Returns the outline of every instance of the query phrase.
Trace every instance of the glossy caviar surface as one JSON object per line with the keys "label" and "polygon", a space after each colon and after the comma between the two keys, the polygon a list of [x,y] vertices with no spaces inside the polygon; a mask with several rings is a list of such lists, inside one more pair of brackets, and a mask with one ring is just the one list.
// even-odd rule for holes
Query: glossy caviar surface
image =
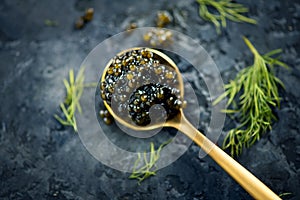
{"label": "glossy caviar surface", "polygon": [[111,64],[106,70],[105,79],[100,83],[101,94],[101,98],[106,101],[108,105],[114,108],[119,117],[126,118],[134,121],[135,124],[145,126],[151,122],[151,107],[154,106],[153,109],[155,116],[155,122],[160,122],[168,117],[168,119],[176,115],[182,104],[182,100],[180,96],[179,85],[175,69],[168,65],[161,57],[146,49],[142,48],[137,50],[131,50],[114,57],[112,60]]}

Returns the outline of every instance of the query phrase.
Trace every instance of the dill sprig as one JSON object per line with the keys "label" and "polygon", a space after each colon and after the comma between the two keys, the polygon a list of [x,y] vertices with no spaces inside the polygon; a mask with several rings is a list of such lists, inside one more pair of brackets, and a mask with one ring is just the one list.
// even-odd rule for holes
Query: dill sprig
{"label": "dill sprig", "polygon": [[50,27],[54,27],[58,26],[58,22],[54,20],[46,19],[45,18],[44,23],[45,25]]}
{"label": "dill sprig", "polygon": [[286,193],[282,193],[277,196],[282,197],[292,195],[292,193],[288,192],[284,192]]}
{"label": "dill sprig", "polygon": [[157,166],[155,165],[157,162],[160,156],[160,153],[163,147],[167,145],[172,140],[168,140],[168,141],[161,144],[157,150],[158,151],[155,151],[154,144],[152,141],[150,144],[150,154],[147,158],[147,154],[145,151],[143,154],[143,160],[142,157],[141,159],[142,155],[141,153],[138,153],[138,157],[134,164],[132,174],[128,177],[131,179],[137,179],[139,184],[143,181],[151,176],[152,176],[156,175],[157,170]]}
{"label": "dill sprig", "polygon": [[[230,20],[236,22],[244,22],[254,24],[258,23],[257,22],[257,21],[248,17],[244,16],[243,13],[246,13],[250,10],[242,4],[234,3],[230,0],[196,0],[199,4],[199,14],[204,20],[212,22],[214,25],[218,34],[222,33],[221,32],[221,27],[226,28],[226,20]],[[214,9],[218,14],[211,13],[209,9],[210,7]]]}
{"label": "dill sprig", "polygon": [[60,107],[64,115],[64,117],[63,118],[55,114],[54,116],[62,125],[67,126],[72,126],[75,132],[76,131],[77,133],[77,125],[75,115],[74,115],[77,109],[79,113],[83,113],[80,104],[80,99],[82,94],[85,87],[89,87],[96,86],[96,84],[94,83],[88,84],[84,84],[84,78],[85,80],[84,72],[85,68],[84,67],[80,69],[75,78],[74,74],[74,70],[72,68],[69,72],[69,81],[66,79],[63,80],[64,85],[66,89],[66,97],[64,101],[65,102],[60,103]]}
{"label": "dill sprig", "polygon": [[[258,140],[259,140],[261,135],[272,128],[271,124],[276,118],[272,110],[272,108],[280,106],[280,98],[278,92],[278,84],[284,88],[284,84],[275,76],[274,67],[276,65],[288,68],[288,67],[285,63],[281,62],[279,57],[275,58],[271,57],[283,51],[281,49],[277,49],[263,55],[260,55],[247,38],[243,38],[245,42],[253,54],[254,56],[254,61],[253,65],[243,69],[237,74],[236,78],[225,85],[225,92],[214,101],[213,106],[226,97],[228,97],[227,107],[231,105],[232,109],[226,109],[222,111],[229,114],[234,114],[240,124],[239,126],[229,131],[223,142],[223,149],[229,149],[232,156],[239,155],[244,147],[248,148]],[[235,99],[239,99],[236,104]]]}

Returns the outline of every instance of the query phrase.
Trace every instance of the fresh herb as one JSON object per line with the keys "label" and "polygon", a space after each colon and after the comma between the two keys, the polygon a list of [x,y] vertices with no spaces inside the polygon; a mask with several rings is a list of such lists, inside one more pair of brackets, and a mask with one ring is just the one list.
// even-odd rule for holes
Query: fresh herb
{"label": "fresh herb", "polygon": [[[244,22],[253,24],[257,24],[256,20],[250,18],[243,15],[243,13],[247,13],[249,9],[243,5],[242,4],[234,3],[230,0],[196,0],[199,4],[199,14],[204,20],[212,22],[215,26],[217,33],[220,34],[221,32],[221,27],[226,28],[226,21],[227,19],[235,22]],[[219,14],[215,14],[210,11],[210,8],[212,8]]]}
{"label": "fresh herb", "polygon": [[54,20],[46,19],[45,21],[44,19],[44,24],[47,26],[51,27],[55,27],[58,26],[58,22]]}
{"label": "fresh herb", "polygon": [[[283,83],[275,76],[274,67],[276,65],[288,68],[286,64],[280,61],[279,57],[273,58],[273,56],[283,51],[279,48],[261,56],[247,38],[243,38],[246,44],[254,55],[254,61],[253,65],[243,69],[237,75],[235,79],[230,81],[230,83],[225,85],[225,92],[214,101],[213,106],[226,97],[230,97],[227,103],[227,107],[232,104],[232,109],[223,110],[223,112],[230,114],[234,114],[240,124],[237,128],[230,130],[225,138],[223,145],[224,150],[229,148],[232,156],[239,155],[244,147],[248,148],[260,139],[260,135],[271,129],[271,122],[276,119],[275,115],[273,113],[272,108],[280,106],[280,98],[278,92],[278,85],[284,87]],[[238,95],[238,103],[234,102]]]}
{"label": "fresh herb", "polygon": [[141,153],[138,153],[138,158],[135,162],[133,167],[133,171],[131,175],[128,177],[131,179],[136,179],[140,182],[137,183],[139,184],[144,180],[152,176],[156,175],[157,170],[157,166],[155,165],[158,160],[160,156],[160,153],[163,147],[167,145],[172,140],[168,140],[168,141],[160,145],[158,149],[155,151],[153,142],[151,142],[150,147],[150,154],[147,158],[147,154],[145,151],[143,154],[143,159],[140,157],[142,157]]}
{"label": "fresh herb", "polygon": [[284,193],[282,193],[278,195],[280,197],[292,195],[292,193],[288,192]]}
{"label": "fresh herb", "polygon": [[72,126],[75,132],[76,131],[77,133],[77,125],[75,115],[74,115],[77,109],[80,114],[82,111],[80,104],[80,99],[82,94],[85,87],[93,87],[97,85],[94,83],[88,84],[84,84],[84,73],[85,67],[81,68],[77,74],[75,79],[74,75],[74,71],[72,68],[69,72],[69,81],[66,79],[63,80],[66,90],[66,97],[64,101],[60,105],[60,107],[63,112],[64,116],[63,118],[55,114],[54,116],[62,125],[67,126]]}

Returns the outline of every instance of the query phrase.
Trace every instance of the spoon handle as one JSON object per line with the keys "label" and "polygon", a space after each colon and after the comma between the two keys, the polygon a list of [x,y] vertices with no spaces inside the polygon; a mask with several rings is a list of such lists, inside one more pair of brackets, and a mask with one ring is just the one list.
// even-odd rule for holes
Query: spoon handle
{"label": "spoon handle", "polygon": [[278,196],[263,183],[246,169],[212,142],[207,138],[200,132],[187,120],[182,113],[180,123],[173,124],[173,126],[185,134],[189,137],[196,143],[216,162],[234,179],[253,197],[256,199],[262,199],[264,200],[270,199],[275,200],[281,198]]}

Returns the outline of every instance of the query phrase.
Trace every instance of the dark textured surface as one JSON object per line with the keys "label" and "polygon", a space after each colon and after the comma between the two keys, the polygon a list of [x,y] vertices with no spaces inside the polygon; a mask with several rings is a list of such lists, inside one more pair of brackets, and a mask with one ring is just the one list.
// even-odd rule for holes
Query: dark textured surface
{"label": "dark textured surface", "polygon": [[[128,175],[106,167],[93,158],[85,149],[77,135],[70,129],[64,129],[52,117],[58,110],[59,103],[64,97],[63,79],[70,68],[77,68],[90,50],[104,39],[123,30],[130,21],[136,21],[139,26],[154,26],[155,13],[159,10],[169,10],[175,19],[169,28],[181,31],[198,40],[214,59],[220,69],[225,83],[236,74],[237,70],[252,62],[252,56],[240,37],[245,34],[255,45],[261,53],[277,48],[283,48],[282,60],[291,66],[291,71],[278,68],[277,73],[286,85],[286,91],[280,91],[283,98],[281,110],[277,111],[279,121],[275,123],[271,132],[263,136],[261,140],[241,155],[238,160],[277,193],[291,192],[284,199],[300,199],[300,134],[300,110],[299,106],[300,64],[299,54],[300,22],[300,2],[292,1],[246,1],[245,4],[250,7],[251,16],[260,23],[256,26],[246,24],[228,23],[228,28],[218,37],[213,26],[198,17],[198,5],[193,1],[129,1],[91,1],[87,0],[53,1],[36,1],[6,0],[0,2],[0,93],[0,199],[251,199],[251,197],[208,157],[198,159],[199,148],[194,145],[178,160],[138,186],[134,180],[127,180]],[[81,31],[73,30],[73,24],[86,7],[95,7],[95,19]],[[43,24],[45,19],[55,20],[60,24],[56,27],[48,27]],[[200,79],[193,73],[189,73],[190,80],[196,88]]]}

